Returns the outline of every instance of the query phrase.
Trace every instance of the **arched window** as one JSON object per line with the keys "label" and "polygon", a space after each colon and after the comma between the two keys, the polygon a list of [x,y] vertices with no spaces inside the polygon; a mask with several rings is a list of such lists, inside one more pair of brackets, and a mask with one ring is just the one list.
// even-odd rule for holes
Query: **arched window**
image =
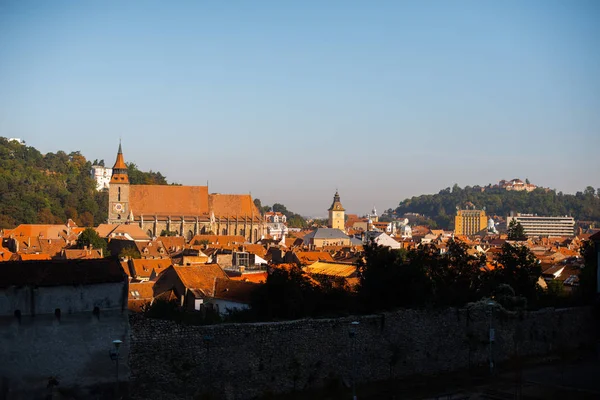
{"label": "arched window", "polygon": [[118,201],[121,201],[121,189],[119,186],[118,191]]}
{"label": "arched window", "polygon": [[193,237],[194,236],[192,231],[190,229],[187,234],[187,240],[190,241]]}
{"label": "arched window", "polygon": [[57,320],[60,321],[61,317],[61,312],[60,308],[56,308],[54,313]]}
{"label": "arched window", "polygon": [[224,228],[222,230],[222,235],[227,235],[227,230],[228,229]]}
{"label": "arched window", "polygon": [[245,236],[245,229],[240,229],[240,234],[241,236]]}

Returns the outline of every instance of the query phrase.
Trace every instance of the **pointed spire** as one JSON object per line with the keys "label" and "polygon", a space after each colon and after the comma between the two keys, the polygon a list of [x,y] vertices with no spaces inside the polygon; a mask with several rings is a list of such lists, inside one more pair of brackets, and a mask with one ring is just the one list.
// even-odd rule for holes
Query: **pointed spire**
{"label": "pointed spire", "polygon": [[121,140],[120,139],[117,157],[114,165],[110,183],[129,183],[127,167],[124,161],[122,150]]}

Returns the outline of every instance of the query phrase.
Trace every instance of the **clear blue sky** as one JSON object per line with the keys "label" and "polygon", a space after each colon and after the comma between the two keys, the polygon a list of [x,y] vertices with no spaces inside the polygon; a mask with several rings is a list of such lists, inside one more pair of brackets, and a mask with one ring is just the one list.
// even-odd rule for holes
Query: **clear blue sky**
{"label": "clear blue sky", "polygon": [[210,192],[249,193],[267,203],[280,202],[299,213],[323,216],[337,187],[349,212],[364,214],[375,204],[379,210],[395,207],[400,200],[454,185],[483,185],[517,177],[569,193],[600,184],[600,1],[343,1],[39,1],[1,0],[0,5],[0,136],[22,138],[43,152],[80,151],[89,159],[103,159],[112,166],[121,136],[126,160],[162,173],[172,181],[192,185],[210,184]]}

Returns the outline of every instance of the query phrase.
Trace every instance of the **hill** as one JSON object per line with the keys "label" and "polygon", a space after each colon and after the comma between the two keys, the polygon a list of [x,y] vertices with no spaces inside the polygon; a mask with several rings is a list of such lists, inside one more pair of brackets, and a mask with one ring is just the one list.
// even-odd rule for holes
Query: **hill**
{"label": "hill", "polygon": [[[23,223],[40,224],[65,223],[68,218],[72,219],[80,226],[94,226],[104,222],[107,216],[108,194],[104,192],[97,192],[95,182],[91,176],[91,163],[79,151],[68,154],[62,151],[44,154],[32,147],[0,137],[0,228],[11,228]],[[143,172],[138,170],[135,164],[130,164],[133,183],[167,184],[166,178],[158,172]]]}
{"label": "hill", "polygon": [[437,227],[447,229],[453,227],[453,219],[456,212],[456,207],[463,207],[469,202],[479,208],[485,207],[488,215],[508,216],[511,211],[523,213],[532,213],[547,216],[557,216],[568,215],[573,217],[578,221],[587,221],[600,225],[600,188],[597,192],[593,187],[589,186],[582,192],[578,192],[573,195],[546,189],[539,188],[530,192],[522,191],[508,191],[501,188],[489,186],[484,188],[478,186],[461,188],[456,185],[452,188],[447,188],[434,195],[422,195],[401,201],[395,210],[387,210],[399,215],[406,213],[418,213],[426,216],[434,221]]}

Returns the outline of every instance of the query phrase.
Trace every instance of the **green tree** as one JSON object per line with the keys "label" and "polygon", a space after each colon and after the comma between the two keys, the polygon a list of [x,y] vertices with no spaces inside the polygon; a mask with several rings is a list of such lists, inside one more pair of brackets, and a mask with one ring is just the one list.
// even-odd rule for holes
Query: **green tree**
{"label": "green tree", "polygon": [[530,250],[526,246],[518,245],[514,246],[507,242],[503,245],[501,253],[498,258],[498,266],[491,274],[493,287],[504,283],[514,289],[516,295],[525,297],[529,301],[535,300],[539,286],[538,281],[541,275],[541,268],[539,262]]}
{"label": "green tree", "polygon": [[84,247],[98,249],[102,249],[104,254],[107,256],[109,255],[107,251],[107,244],[106,240],[100,237],[96,231],[92,228],[86,228],[79,236],[76,243],[76,248],[83,249]]}
{"label": "green tree", "polygon": [[508,232],[508,240],[522,241],[527,239],[523,226],[518,222],[514,219],[509,223]]}
{"label": "green tree", "polygon": [[431,296],[432,290],[431,283],[425,272],[424,262],[407,262],[407,253],[403,250],[396,250],[381,246],[372,242],[364,246],[365,254],[364,260],[359,261],[358,274],[360,281],[358,291],[360,303],[365,307],[365,311],[370,312],[400,307],[423,306]]}
{"label": "green tree", "polygon": [[580,249],[580,253],[584,261],[584,266],[579,276],[580,282],[579,290],[583,299],[586,303],[591,304],[595,299],[597,295],[597,281],[598,255],[597,248],[598,244],[591,240],[587,240]]}

